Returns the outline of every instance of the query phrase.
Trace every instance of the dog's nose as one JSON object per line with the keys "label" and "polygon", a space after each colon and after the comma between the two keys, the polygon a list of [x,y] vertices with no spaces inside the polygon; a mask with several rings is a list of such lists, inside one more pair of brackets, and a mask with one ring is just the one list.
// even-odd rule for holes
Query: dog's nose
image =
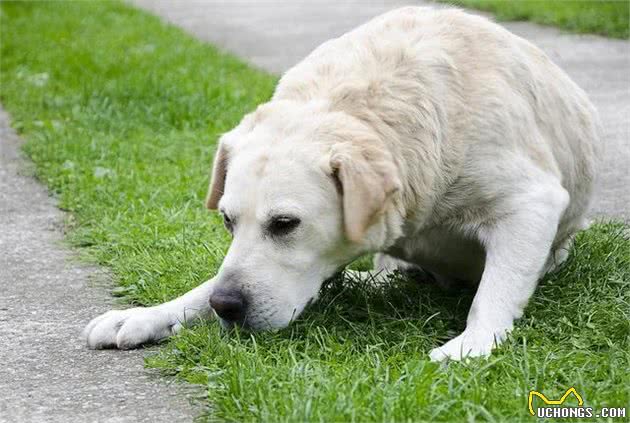
{"label": "dog's nose", "polygon": [[236,290],[223,290],[219,289],[210,296],[210,305],[214,310],[222,319],[233,322],[241,321],[245,318],[246,306],[246,302],[242,293]]}

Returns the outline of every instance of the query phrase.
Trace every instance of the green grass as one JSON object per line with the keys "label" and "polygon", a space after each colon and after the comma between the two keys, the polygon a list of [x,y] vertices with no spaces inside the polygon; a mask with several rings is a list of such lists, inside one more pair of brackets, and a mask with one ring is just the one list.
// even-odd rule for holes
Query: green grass
{"label": "green grass", "polygon": [[570,31],[581,33],[593,33],[616,38],[628,38],[630,30],[630,2],[626,0],[615,0],[611,1],[597,0],[438,0],[449,4],[492,12],[500,20],[527,20],[543,24],[557,26]]}
{"label": "green grass", "polygon": [[[245,112],[270,96],[276,79],[197,41],[143,13],[114,2],[1,3],[1,102],[13,117],[13,124],[27,141],[25,149],[36,165],[38,177],[59,196],[62,208],[72,211],[68,239],[87,258],[110,267],[120,287],[115,292],[134,304],[150,305],[171,299],[211,276],[218,268],[229,241],[217,215],[204,210],[203,203],[214,146],[219,133],[233,126]],[[149,365],[207,387],[208,419],[239,421],[528,421],[527,393],[536,388],[552,398],[574,385],[589,406],[630,406],[630,244],[626,226],[605,222],[581,234],[566,267],[544,280],[510,340],[489,359],[440,366],[427,361],[427,351],[462,330],[472,292],[443,292],[426,285],[397,278],[389,289],[371,288],[357,281],[332,281],[323,289],[322,298],[294,325],[276,333],[225,333],[213,322],[183,331],[147,361]]]}

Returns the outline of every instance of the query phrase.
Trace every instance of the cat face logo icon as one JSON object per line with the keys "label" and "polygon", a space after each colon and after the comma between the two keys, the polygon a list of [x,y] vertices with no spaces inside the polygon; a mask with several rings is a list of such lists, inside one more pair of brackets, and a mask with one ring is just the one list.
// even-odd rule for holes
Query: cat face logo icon
{"label": "cat face logo icon", "polygon": [[570,387],[565,393],[559,400],[550,400],[543,394],[537,391],[529,391],[528,405],[529,411],[532,416],[536,415],[533,408],[533,400],[534,396],[536,396],[543,400],[545,404],[550,405],[562,405],[570,394],[574,395],[578,402],[578,406],[582,407],[584,403],[582,397],[577,392],[574,387]]}

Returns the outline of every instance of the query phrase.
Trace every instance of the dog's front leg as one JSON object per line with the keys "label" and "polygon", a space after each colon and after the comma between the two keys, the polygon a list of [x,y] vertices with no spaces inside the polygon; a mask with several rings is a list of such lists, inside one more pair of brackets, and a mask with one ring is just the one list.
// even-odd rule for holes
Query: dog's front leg
{"label": "dog's front leg", "polygon": [[94,349],[113,348],[126,349],[135,348],[144,344],[157,342],[168,337],[177,332],[187,323],[211,316],[212,312],[209,301],[215,282],[215,278],[207,281],[180,297],[166,303],[151,307],[144,308],[140,307],[123,310],[112,310],[93,319],[84,329],[83,334],[89,347]]}
{"label": "dog's front leg", "polygon": [[555,236],[560,218],[569,201],[569,195],[561,186],[535,186],[531,193],[510,199],[508,209],[503,211],[503,217],[480,231],[479,235],[486,249],[486,264],[479,286],[468,315],[466,328],[463,333],[440,347],[433,349],[430,354],[431,360],[438,361],[446,359],[460,360],[465,357],[485,356],[506,337],[507,333],[512,329],[514,320],[520,318],[542,272]]}

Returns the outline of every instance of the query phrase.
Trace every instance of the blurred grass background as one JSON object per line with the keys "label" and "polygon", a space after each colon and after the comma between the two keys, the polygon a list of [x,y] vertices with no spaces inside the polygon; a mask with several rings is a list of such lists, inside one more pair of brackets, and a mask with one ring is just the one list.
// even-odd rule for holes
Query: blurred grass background
{"label": "blurred grass background", "polygon": [[573,32],[584,33],[592,33],[617,38],[629,38],[630,1],[624,0],[614,1],[592,0],[447,0],[443,2],[453,5],[487,11],[493,13],[498,20],[527,20],[542,24],[556,26]]}

